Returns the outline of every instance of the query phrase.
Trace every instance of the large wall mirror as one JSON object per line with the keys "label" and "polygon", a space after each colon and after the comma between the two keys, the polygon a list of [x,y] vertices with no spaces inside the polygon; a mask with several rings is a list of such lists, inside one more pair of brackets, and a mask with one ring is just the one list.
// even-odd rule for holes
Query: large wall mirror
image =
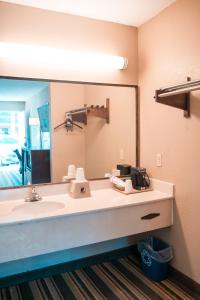
{"label": "large wall mirror", "polygon": [[111,173],[117,164],[125,164],[136,165],[137,155],[136,151],[137,147],[137,108],[135,88],[130,86],[125,86],[94,84],[22,79],[0,78],[0,188],[17,187],[30,184],[62,182],[63,176],[67,175],[68,166],[72,164],[85,169],[87,179],[103,178],[106,173]]}

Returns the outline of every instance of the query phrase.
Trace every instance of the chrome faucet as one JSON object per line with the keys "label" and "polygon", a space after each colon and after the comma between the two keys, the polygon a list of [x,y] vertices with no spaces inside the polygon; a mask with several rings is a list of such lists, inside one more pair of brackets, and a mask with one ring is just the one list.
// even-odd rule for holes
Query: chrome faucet
{"label": "chrome faucet", "polygon": [[25,198],[25,202],[33,202],[42,200],[42,199],[41,195],[40,197],[36,190],[36,187],[34,186],[32,186],[30,194]]}

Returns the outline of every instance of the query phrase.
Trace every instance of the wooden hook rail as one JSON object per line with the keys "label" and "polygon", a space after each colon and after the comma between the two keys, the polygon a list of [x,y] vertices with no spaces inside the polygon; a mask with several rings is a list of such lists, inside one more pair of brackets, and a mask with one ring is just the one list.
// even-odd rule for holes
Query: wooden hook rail
{"label": "wooden hook rail", "polygon": [[104,106],[95,105],[97,106],[92,105],[89,107],[87,107],[87,112],[88,116],[94,116],[96,117],[105,119],[108,124],[110,120],[109,119],[109,113],[110,103],[110,99],[107,98],[106,101],[106,106],[102,105]]}
{"label": "wooden hook rail", "polygon": [[102,105],[104,106],[95,105],[97,106],[92,105],[89,107],[85,106],[82,108],[73,110],[66,112],[66,117],[65,121],[60,124],[54,128],[54,130],[62,126],[73,129],[73,125],[78,126],[76,127],[83,128],[73,122],[76,122],[81,123],[85,125],[87,125],[87,116],[94,116],[96,117],[105,119],[108,124],[109,122],[109,115],[110,103],[110,99],[107,98],[106,101],[106,106]]}

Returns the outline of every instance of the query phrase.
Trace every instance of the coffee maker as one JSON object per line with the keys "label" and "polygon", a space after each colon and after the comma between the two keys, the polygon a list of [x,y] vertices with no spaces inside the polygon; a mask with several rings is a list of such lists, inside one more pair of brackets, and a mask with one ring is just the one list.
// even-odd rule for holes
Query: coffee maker
{"label": "coffee maker", "polygon": [[147,173],[145,168],[138,168],[132,167],[131,170],[131,177],[133,188],[139,190],[147,189],[150,185],[150,182],[149,177]]}

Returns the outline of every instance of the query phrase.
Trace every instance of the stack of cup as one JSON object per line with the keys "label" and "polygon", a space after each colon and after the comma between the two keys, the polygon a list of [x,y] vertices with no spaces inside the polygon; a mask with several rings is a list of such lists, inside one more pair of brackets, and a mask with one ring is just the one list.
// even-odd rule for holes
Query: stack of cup
{"label": "stack of cup", "polygon": [[85,177],[84,168],[77,168],[76,171],[76,181],[79,182],[85,181]]}

